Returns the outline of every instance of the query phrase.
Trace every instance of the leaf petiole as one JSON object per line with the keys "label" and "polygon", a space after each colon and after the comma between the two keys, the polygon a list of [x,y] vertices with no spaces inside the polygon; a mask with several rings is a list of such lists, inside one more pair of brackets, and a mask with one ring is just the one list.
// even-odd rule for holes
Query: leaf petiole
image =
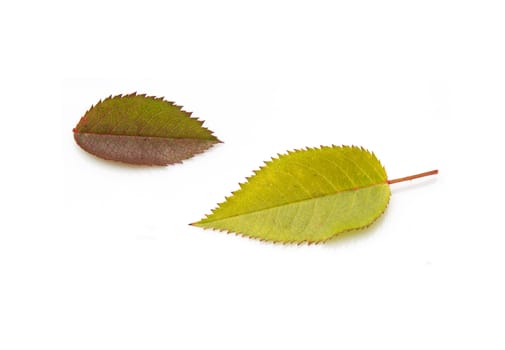
{"label": "leaf petiole", "polygon": [[411,180],[427,176],[434,175],[438,174],[438,170],[432,170],[430,171],[421,173],[409,176],[396,179],[388,180],[387,182],[388,184],[392,184],[402,182]]}

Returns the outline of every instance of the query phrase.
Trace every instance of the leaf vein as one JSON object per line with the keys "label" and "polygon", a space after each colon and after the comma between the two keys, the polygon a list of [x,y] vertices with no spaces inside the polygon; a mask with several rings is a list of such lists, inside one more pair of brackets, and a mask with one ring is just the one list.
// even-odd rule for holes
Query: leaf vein
{"label": "leaf vein", "polygon": [[288,203],[283,203],[276,205],[259,209],[228,216],[217,219],[211,220],[212,214],[206,218],[207,222],[219,221],[241,216],[256,213],[273,209],[285,206],[293,205],[304,202],[318,199],[330,196],[333,196],[345,193],[346,192],[352,192],[371,187],[386,185],[386,183],[380,183],[372,184],[358,188],[354,188],[346,190],[341,191],[334,193],[317,196],[311,198],[307,198],[290,202]]}

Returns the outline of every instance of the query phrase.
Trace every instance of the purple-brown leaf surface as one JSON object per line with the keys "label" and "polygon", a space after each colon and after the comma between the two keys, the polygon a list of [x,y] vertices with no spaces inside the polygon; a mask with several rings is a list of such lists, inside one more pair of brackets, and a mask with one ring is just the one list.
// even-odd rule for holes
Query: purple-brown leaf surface
{"label": "purple-brown leaf surface", "polygon": [[90,108],[81,119],[74,130],[74,137],[78,145],[90,153],[105,159],[140,165],[165,165],[178,163],[206,150],[215,144],[221,142],[206,128],[202,126],[203,122],[195,118],[191,117],[191,113],[184,111],[181,107],[163,99],[144,95],[131,94],[109,97]]}

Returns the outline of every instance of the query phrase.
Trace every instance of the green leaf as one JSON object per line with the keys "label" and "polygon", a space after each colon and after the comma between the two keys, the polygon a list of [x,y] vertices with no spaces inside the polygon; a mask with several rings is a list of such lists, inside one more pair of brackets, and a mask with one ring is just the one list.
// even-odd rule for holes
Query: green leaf
{"label": "green leaf", "polygon": [[183,111],[181,107],[160,98],[135,94],[112,96],[98,103],[85,113],[73,131],[76,142],[86,151],[102,158],[134,164],[147,165],[166,165],[180,162],[206,150],[215,144],[220,142],[209,130],[202,126],[203,122],[191,117],[191,113]]}
{"label": "green leaf", "polygon": [[373,223],[386,209],[390,196],[389,184],[435,173],[435,171],[389,182],[384,168],[374,154],[362,148],[345,146],[312,148],[290,152],[268,162],[234,193],[202,220],[191,225],[236,233],[258,239],[284,243],[319,242],[326,241],[341,232],[365,227]]}

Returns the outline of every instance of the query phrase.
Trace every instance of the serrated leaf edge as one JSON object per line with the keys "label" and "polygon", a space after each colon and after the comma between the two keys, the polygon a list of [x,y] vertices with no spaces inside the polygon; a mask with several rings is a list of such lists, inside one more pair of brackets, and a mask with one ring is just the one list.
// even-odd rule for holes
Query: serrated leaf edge
{"label": "serrated leaf edge", "polygon": [[264,242],[272,243],[282,245],[301,245],[305,244],[310,245],[317,245],[326,243],[334,239],[340,235],[346,233],[354,231],[360,231],[368,229],[371,226],[384,214],[390,202],[390,198],[388,198],[388,201],[383,211],[376,217],[367,225],[358,228],[354,228],[341,231],[337,232],[331,236],[326,239],[314,241],[309,240],[295,241],[283,241],[273,240],[262,238],[257,237],[249,235],[243,232],[238,232],[221,229],[206,227],[198,226],[197,223],[192,223],[188,225],[192,226],[201,228],[205,230],[210,230],[218,232],[222,232],[231,235],[239,236],[245,238],[257,241]]}
{"label": "serrated leaf edge", "polygon": [[[96,106],[109,100],[125,98],[130,97],[142,97],[147,99],[156,100],[166,103],[173,107],[175,107],[180,111],[187,115],[187,117],[199,123],[200,127],[205,130],[208,131],[211,136],[215,138],[215,140],[210,140],[219,143],[223,142],[216,137],[213,131],[204,126],[204,121],[192,116],[193,112],[190,112],[183,109],[184,107],[176,104],[175,102],[166,100],[163,96],[159,97],[148,95],[144,93],[140,94],[135,92],[128,94],[119,94],[114,96],[112,95],[100,100],[89,108],[80,119],[76,126],[72,131],[75,133],[79,133],[86,134],[86,132],[81,132],[77,130],[82,123],[86,123],[86,115],[96,107]],[[144,137],[140,135],[131,136],[133,135],[111,134],[88,133],[88,134],[109,135],[127,136],[136,137]],[[148,136],[151,137],[158,137],[156,136]],[[164,136],[159,138],[165,138]]]}

